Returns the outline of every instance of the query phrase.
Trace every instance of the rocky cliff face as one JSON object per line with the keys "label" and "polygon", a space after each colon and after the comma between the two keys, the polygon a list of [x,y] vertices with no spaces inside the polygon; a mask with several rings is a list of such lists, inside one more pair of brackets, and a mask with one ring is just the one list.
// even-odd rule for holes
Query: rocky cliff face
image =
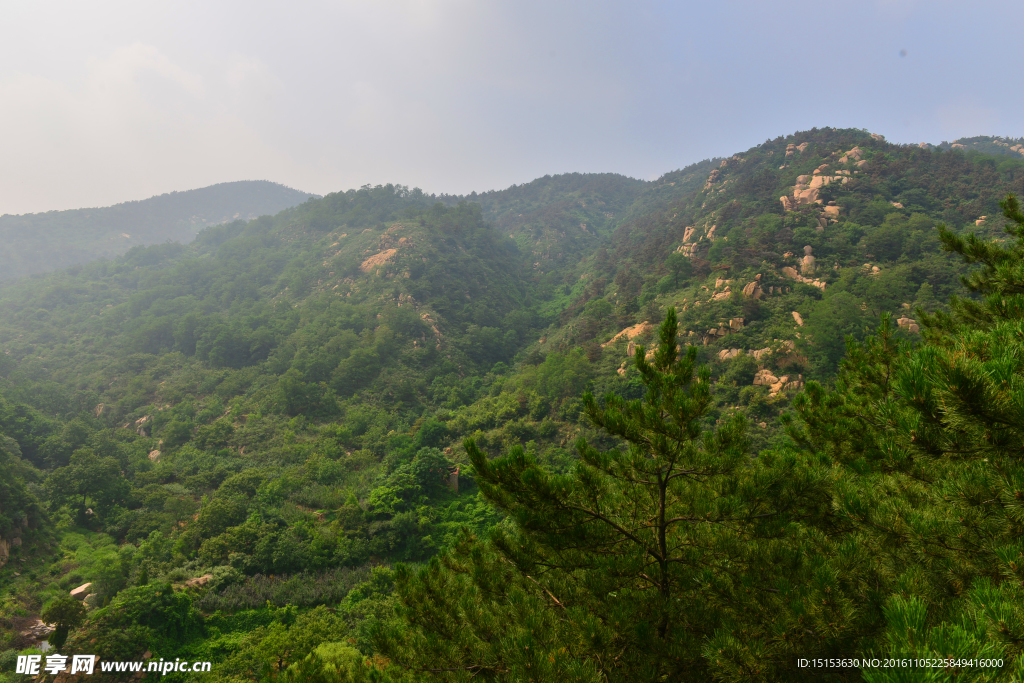
{"label": "rocky cliff face", "polygon": [[19,534],[9,539],[0,538],[0,568],[2,568],[9,560],[10,555],[14,548],[20,547],[23,542]]}
{"label": "rocky cliff face", "polygon": [[11,531],[4,536],[0,536],[0,568],[6,565],[10,558],[11,553],[22,545],[22,536],[24,531],[28,530],[29,526],[29,520],[27,515],[16,521]]}

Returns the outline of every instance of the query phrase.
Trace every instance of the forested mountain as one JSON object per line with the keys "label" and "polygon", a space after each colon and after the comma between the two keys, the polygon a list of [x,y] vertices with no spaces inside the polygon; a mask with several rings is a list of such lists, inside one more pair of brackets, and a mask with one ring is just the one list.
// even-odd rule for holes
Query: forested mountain
{"label": "forested mountain", "polygon": [[393,184],[335,193],[270,215],[206,228],[190,243],[139,246],[118,257],[0,284],[0,463],[10,475],[0,490],[1,675],[17,681],[9,664],[36,644],[27,627],[41,614],[72,614],[83,597],[85,614],[66,621],[61,653],[95,653],[105,659],[211,660],[211,674],[168,673],[169,680],[264,681],[470,681],[907,680],[908,670],[856,665],[826,670],[798,665],[799,658],[979,657],[1004,663],[942,666],[982,681],[1024,675],[1020,523],[1020,342],[1024,215],[1005,196],[1024,191],[1024,158],[894,144],[861,130],[816,129],[773,140],[728,158],[703,161],[647,183],[611,174],[568,174],[484,194],[436,197]]}
{"label": "forested mountain", "polygon": [[165,194],[144,200],[127,202],[110,207],[57,211],[34,214],[0,216],[0,239],[4,246],[0,253],[0,279],[10,279],[84,263],[98,258],[119,256],[135,246],[159,244],[169,241],[187,243],[203,228],[240,219],[251,220],[263,215],[272,215],[314,196],[268,181],[240,181],[219,184],[199,189]]}
{"label": "forested mountain", "polygon": [[934,148],[946,151],[956,149],[967,151],[973,151],[993,155],[1024,156],[1024,138],[1013,138],[986,136],[977,136],[966,138],[962,138],[949,142],[943,142]]}

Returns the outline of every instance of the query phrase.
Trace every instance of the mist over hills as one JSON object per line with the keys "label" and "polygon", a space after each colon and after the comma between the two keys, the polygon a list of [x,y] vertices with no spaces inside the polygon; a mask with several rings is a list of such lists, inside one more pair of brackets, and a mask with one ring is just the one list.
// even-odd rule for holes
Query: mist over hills
{"label": "mist over hills", "polygon": [[268,181],[238,181],[218,184],[199,189],[170,193],[108,207],[79,209],[32,214],[0,216],[0,239],[5,247],[0,252],[0,279],[8,279],[83,263],[102,257],[110,258],[124,253],[134,246],[157,244],[167,241],[188,243],[205,227],[235,220],[250,220],[262,215],[275,214],[315,196]]}
{"label": "mist over hills", "polygon": [[[191,242],[137,246],[118,256],[0,284],[0,463],[11,475],[0,489],[0,587],[14,598],[0,605],[0,651],[22,651],[36,642],[20,622],[88,582],[87,618],[69,637],[68,648],[113,659],[211,659],[218,681],[303,680],[458,681],[486,670],[491,680],[749,680],[816,680],[796,659],[916,648],[917,656],[936,656],[955,634],[960,650],[1002,656],[1022,673],[1018,463],[1005,454],[1019,450],[1019,319],[990,339],[992,327],[1024,306],[1010,289],[985,297],[965,290],[961,277],[986,272],[949,254],[964,239],[980,262],[1012,263],[1014,220],[1000,213],[1000,199],[1024,191],[1024,156],[966,148],[891,144],[863,130],[822,128],[779,137],[726,158],[706,160],[646,182],[614,174],[564,174],[478,195],[434,196],[398,185],[369,186],[300,202],[277,213],[205,227]],[[645,537],[656,523],[660,461],[685,460],[662,491],[672,548]],[[949,301],[965,295],[971,328]],[[1016,287],[1013,267],[998,272]]]}

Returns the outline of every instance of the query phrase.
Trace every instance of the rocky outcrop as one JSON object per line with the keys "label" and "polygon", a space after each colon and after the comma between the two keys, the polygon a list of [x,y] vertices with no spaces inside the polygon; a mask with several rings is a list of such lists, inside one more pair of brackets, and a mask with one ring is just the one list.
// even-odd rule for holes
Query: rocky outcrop
{"label": "rocky outcrop", "polygon": [[816,271],[815,259],[813,255],[813,248],[809,245],[804,246],[804,256],[801,262],[801,273],[804,275],[811,275]]}
{"label": "rocky outcrop", "polygon": [[842,155],[837,162],[839,164],[846,164],[852,161],[856,162],[862,159],[863,152],[860,147],[856,146]]}
{"label": "rocky outcrop", "polygon": [[204,575],[190,579],[184,582],[184,586],[188,588],[200,588],[204,587],[214,578],[212,574],[204,574]]}
{"label": "rocky outcrop", "polygon": [[705,234],[698,236],[696,227],[690,225],[684,229],[683,242],[675,251],[686,256],[692,256],[698,243],[706,238],[713,242],[715,238],[715,231],[718,225],[713,225],[709,228],[706,228]]}
{"label": "rocky outcrop", "polygon": [[90,582],[73,589],[69,593],[70,597],[80,600],[84,600],[87,596],[92,585],[92,583]]}
{"label": "rocky outcrop", "polygon": [[397,248],[390,248],[373,255],[363,261],[359,267],[360,271],[364,273],[368,273],[375,268],[383,265],[392,259],[397,252]]}
{"label": "rocky outcrop", "polygon": [[826,283],[816,279],[811,279],[797,273],[796,269],[789,266],[787,266],[780,269],[781,273],[786,277],[797,281],[817,287],[824,291]]}
{"label": "rocky outcrop", "polygon": [[792,311],[792,316],[797,325],[803,327],[804,322],[800,313],[796,311]]}
{"label": "rocky outcrop", "polygon": [[809,143],[805,142],[798,145],[791,143],[787,145],[785,156],[787,158],[794,156],[797,152],[802,153],[807,149]]}
{"label": "rocky outcrop", "polygon": [[45,640],[55,629],[55,626],[44,623],[41,619],[37,619],[35,622],[19,632],[21,636],[37,641]]}
{"label": "rocky outcrop", "polygon": [[16,548],[20,548],[23,544],[22,533],[30,528],[34,528],[34,524],[30,525],[29,518],[27,514],[18,519],[14,520],[11,528],[6,537],[0,537],[0,568],[6,565],[10,559],[10,555]]}
{"label": "rocky outcrop", "polygon": [[754,299],[756,300],[761,298],[764,294],[759,282],[755,280],[749,283],[743,288],[742,293],[744,297]]}
{"label": "rocky outcrop", "polygon": [[916,321],[910,318],[903,316],[897,320],[898,327],[901,329],[911,333],[920,333],[920,328]]}
{"label": "rocky outcrop", "polygon": [[148,415],[135,421],[132,425],[139,436],[146,437],[150,436],[152,416]]}
{"label": "rocky outcrop", "polygon": [[798,375],[795,379],[788,375],[777,377],[768,369],[762,368],[756,374],[753,381],[753,385],[758,386],[765,386],[769,387],[770,395],[774,396],[783,391],[802,389],[804,385],[802,375]]}
{"label": "rocky outcrop", "polygon": [[840,171],[835,175],[824,175],[824,171],[828,166],[824,165],[814,171],[812,175],[804,175],[798,176],[790,196],[779,197],[785,211],[792,211],[799,207],[816,203],[820,204],[824,201],[819,199],[820,189],[834,182],[847,183],[851,180],[847,172]]}
{"label": "rocky outcrop", "polygon": [[[721,172],[718,168],[711,171],[711,172],[704,186],[704,190],[710,189],[711,186],[720,179]],[[723,160],[723,167],[725,163]]]}
{"label": "rocky outcrop", "polygon": [[648,321],[643,322],[626,328],[618,333],[610,340],[601,346],[604,347],[614,343],[620,339],[625,338],[631,340],[648,333],[656,328]]}
{"label": "rocky outcrop", "polygon": [[868,263],[863,264],[863,269],[867,275],[871,276],[878,275],[882,270],[877,266],[873,266]]}

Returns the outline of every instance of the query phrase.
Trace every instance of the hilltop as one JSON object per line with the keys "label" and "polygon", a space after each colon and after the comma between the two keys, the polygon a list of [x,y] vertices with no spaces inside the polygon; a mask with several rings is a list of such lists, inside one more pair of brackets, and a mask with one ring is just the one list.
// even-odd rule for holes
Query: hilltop
{"label": "hilltop", "polygon": [[108,207],[80,209],[32,214],[0,216],[0,238],[6,247],[0,255],[0,279],[9,279],[84,263],[99,258],[113,258],[136,246],[159,244],[167,241],[187,243],[203,228],[236,220],[251,220],[262,215],[275,214],[286,208],[299,204],[314,196],[268,181],[239,181],[219,184],[199,189],[170,193]]}
{"label": "hilltop", "polygon": [[944,141],[940,144],[935,146],[937,149],[948,150],[958,149],[966,152],[971,151],[991,155],[1024,156],[1024,138],[1011,138],[995,136],[973,136],[975,137],[962,138],[948,142]]}

